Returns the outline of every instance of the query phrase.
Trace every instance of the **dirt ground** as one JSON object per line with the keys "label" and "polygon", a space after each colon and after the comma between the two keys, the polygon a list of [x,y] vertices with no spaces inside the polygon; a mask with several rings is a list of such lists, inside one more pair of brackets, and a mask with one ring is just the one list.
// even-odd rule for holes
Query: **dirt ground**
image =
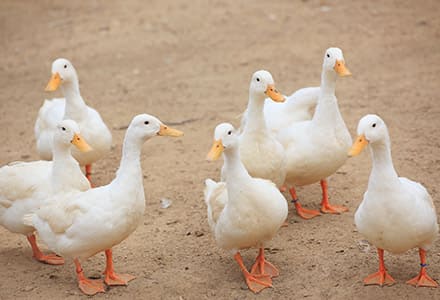
{"label": "dirt ground", "polygon": [[[334,203],[347,205],[351,211],[340,216],[326,215],[307,221],[300,219],[290,204],[289,226],[280,230],[269,246],[268,259],[280,268],[281,275],[274,280],[274,287],[256,295],[247,290],[238,267],[230,254],[218,249],[209,230],[203,198],[204,178],[218,179],[222,162],[208,163],[204,158],[211,145],[214,126],[225,120],[239,125],[238,115],[246,108],[250,75],[258,69],[268,69],[273,75],[279,90],[287,95],[301,87],[319,85],[323,52],[330,46],[341,47],[353,77],[338,79],[337,90],[340,108],[351,134],[355,135],[358,120],[366,113],[377,113],[387,122],[391,135],[395,167],[400,174],[421,182],[427,187],[440,210],[440,189],[436,186],[440,172],[439,147],[440,110],[438,106],[440,61],[440,2],[436,0],[418,1],[289,1],[186,1],[141,0],[108,1],[24,1],[2,0],[0,4],[0,126],[1,130],[0,165],[16,160],[37,160],[33,127],[42,99],[61,95],[43,93],[50,74],[51,61],[60,56],[72,60],[79,74],[81,91],[88,104],[97,109],[112,130],[114,141],[112,153],[94,165],[94,180],[97,185],[107,184],[113,178],[119,162],[124,129],[134,115],[147,112],[184,131],[186,135],[181,139],[155,138],[144,145],[142,159],[147,206],[143,222],[129,238],[114,249],[116,270],[138,276],[127,287],[112,287],[95,299],[294,299],[433,299],[439,296],[439,290],[406,286],[404,282],[419,273],[419,262],[416,249],[400,256],[386,254],[385,260],[390,273],[398,283],[391,287],[363,286],[362,279],[379,268],[375,248],[365,246],[353,223],[353,216],[365,190],[371,165],[368,152],[349,160],[330,180],[330,194]],[[0,228],[0,299],[74,299],[83,297],[77,287],[72,261],[58,267],[40,264],[31,258],[31,251],[24,236],[14,235]],[[298,189],[303,205],[317,209],[321,198],[319,184]],[[436,242],[428,256],[430,276],[440,282],[440,242]],[[103,255],[97,255],[82,264],[88,276],[99,276],[104,267]],[[250,266],[258,251],[242,251],[246,263]],[[172,205],[164,210],[160,205],[161,198],[172,199]]]}

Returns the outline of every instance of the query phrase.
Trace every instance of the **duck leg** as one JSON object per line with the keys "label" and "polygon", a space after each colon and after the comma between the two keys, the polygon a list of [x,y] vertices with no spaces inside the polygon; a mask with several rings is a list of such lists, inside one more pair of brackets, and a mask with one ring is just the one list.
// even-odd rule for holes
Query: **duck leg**
{"label": "duck leg", "polygon": [[110,286],[125,285],[129,284],[127,283],[137,277],[127,274],[115,274],[114,269],[112,257],[112,249],[107,249],[109,250],[105,250],[106,260],[106,268],[104,272],[105,276],[104,282]]}
{"label": "duck leg", "polygon": [[74,262],[75,263],[77,276],[79,290],[80,289],[84,294],[89,295],[94,295],[98,293],[103,293],[105,292],[104,287],[102,280],[93,280],[89,279],[84,275],[83,270],[80,263],[78,259],[75,259]]}
{"label": "duck leg", "polygon": [[262,246],[259,250],[259,253],[254,264],[251,269],[251,274],[254,275],[269,275],[271,278],[279,276],[279,272],[277,268],[272,264],[265,259],[264,253],[264,249]]}
{"label": "duck leg", "polygon": [[295,206],[297,213],[301,218],[306,219],[310,219],[312,218],[320,215],[320,212],[316,210],[311,210],[303,208],[299,202],[299,200],[297,196],[296,191],[294,187],[291,187],[289,190],[290,193],[292,198],[292,202]]}
{"label": "duck leg", "polygon": [[387,285],[391,285],[395,283],[394,279],[386,272],[383,255],[384,257],[384,250],[379,248],[378,247],[379,265],[379,271],[366,277],[364,280],[364,284],[367,285],[378,285],[383,286],[384,284]]}
{"label": "duck leg", "polygon": [[89,181],[92,188],[95,186],[93,185],[91,176],[92,174],[92,166],[91,164],[87,164],[86,166],[85,164],[85,175],[86,177]]}
{"label": "duck leg", "polygon": [[320,182],[322,190],[322,196],[323,196],[321,204],[321,212],[325,213],[338,214],[348,211],[348,208],[344,206],[331,205],[329,202],[328,191],[328,186],[327,181],[328,180],[324,179],[320,181]]}
{"label": "duck leg", "polygon": [[61,257],[55,254],[48,254],[46,255],[42,253],[38,246],[36,242],[36,238],[34,234],[32,234],[27,236],[27,238],[32,248],[33,254],[33,256],[37,261],[52,265],[60,265],[64,264],[64,259]]}
{"label": "duck leg", "polygon": [[427,287],[438,287],[438,283],[434,280],[427,274],[426,269],[427,264],[426,263],[426,252],[423,248],[419,248],[419,253],[421,264],[420,262],[421,267],[419,275],[412,279],[406,282],[408,284],[418,287],[418,286]]}
{"label": "duck leg", "polygon": [[250,290],[255,293],[258,293],[264,289],[268,287],[272,287],[272,281],[269,275],[254,275],[250,273],[249,272],[244,265],[242,258],[239,252],[237,252],[234,256],[234,258],[237,262],[242,272],[246,282]]}

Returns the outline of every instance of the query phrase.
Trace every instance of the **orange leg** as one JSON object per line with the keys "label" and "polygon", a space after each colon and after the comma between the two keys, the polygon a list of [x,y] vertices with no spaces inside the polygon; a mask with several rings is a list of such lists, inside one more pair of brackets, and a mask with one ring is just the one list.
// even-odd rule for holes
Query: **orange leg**
{"label": "orange leg", "polygon": [[234,256],[234,258],[237,262],[242,272],[246,282],[250,290],[255,293],[258,293],[264,289],[268,287],[272,287],[272,281],[269,275],[256,275],[249,273],[245,266],[244,265],[242,258],[239,252],[237,252]]}
{"label": "orange leg", "polygon": [[264,253],[264,249],[262,246],[259,250],[259,253],[254,264],[251,269],[251,274],[254,275],[269,275],[271,278],[279,276],[279,272],[277,268],[265,259]]}
{"label": "orange leg", "polygon": [[77,276],[79,290],[80,289],[84,294],[89,295],[94,295],[98,293],[103,293],[105,292],[104,287],[102,280],[93,280],[89,279],[84,275],[83,270],[80,263],[78,259],[75,259],[74,262],[75,263]]}
{"label": "orange leg", "polygon": [[383,286],[384,284],[387,285],[391,285],[395,283],[394,279],[386,272],[383,255],[384,257],[384,250],[379,248],[378,247],[379,265],[379,271],[366,277],[364,280],[364,284],[367,285],[378,285]]}
{"label": "orange leg", "polygon": [[320,181],[320,182],[322,190],[322,196],[323,196],[321,204],[321,212],[325,213],[338,214],[348,211],[348,208],[344,206],[331,205],[329,202],[328,191],[328,186],[327,181],[328,180],[324,179]]}
{"label": "orange leg", "polygon": [[114,269],[112,257],[112,249],[107,249],[109,250],[105,250],[106,260],[106,268],[103,274],[105,274],[105,283],[110,286],[119,285],[127,285],[129,281],[130,281],[136,278],[137,277],[127,274],[115,274]]}
{"label": "orange leg", "polygon": [[421,264],[420,262],[421,267],[419,275],[412,279],[406,282],[408,284],[413,285],[417,287],[419,286],[426,287],[438,287],[438,286],[437,282],[427,275],[426,268],[427,264],[426,263],[426,252],[423,248],[419,248],[419,253]]}
{"label": "orange leg", "polygon": [[87,164],[89,165],[85,165],[85,173],[86,177],[89,181],[92,188],[95,186],[93,185],[91,176],[92,174],[92,169],[91,171],[92,167],[91,164]]}
{"label": "orange leg", "polygon": [[294,187],[293,187],[289,189],[292,199],[293,204],[294,203],[297,213],[301,218],[306,219],[310,219],[312,218],[320,215],[320,212],[316,210],[311,210],[303,208],[302,207],[297,196],[296,191]]}
{"label": "orange leg", "polygon": [[36,238],[34,234],[30,234],[32,235],[27,236],[27,238],[32,248],[33,254],[33,256],[37,261],[52,265],[60,265],[64,264],[64,259],[61,257],[55,254],[50,254],[46,255],[42,253],[38,246],[36,242]]}

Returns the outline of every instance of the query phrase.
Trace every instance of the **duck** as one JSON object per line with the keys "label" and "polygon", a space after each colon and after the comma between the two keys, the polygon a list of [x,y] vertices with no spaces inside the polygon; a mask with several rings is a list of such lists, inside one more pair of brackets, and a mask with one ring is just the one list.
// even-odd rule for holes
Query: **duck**
{"label": "duck", "polygon": [[90,147],[85,140],[81,137],[78,124],[72,120],[62,120],[57,126],[53,136],[53,157],[52,161],[13,162],[0,168],[0,224],[10,232],[25,235],[32,249],[34,259],[40,262],[53,265],[59,265],[64,263],[64,259],[54,254],[43,254],[36,241],[35,230],[32,226],[25,225],[22,220],[24,216],[37,210],[50,195],[74,190],[83,191],[90,189],[90,183],[82,173],[78,163],[71,155],[71,148],[72,144],[80,151],[90,151]]}
{"label": "duck", "polygon": [[320,182],[322,191],[321,212],[337,214],[347,211],[348,207],[332,205],[329,202],[327,177],[335,173],[347,160],[347,152],[352,143],[351,136],[338,108],[338,103],[335,93],[336,80],[338,76],[344,77],[352,74],[345,65],[342,49],[332,47],[326,50],[324,55],[318,103],[312,119],[300,122],[296,122],[280,131],[277,137],[285,149],[287,170],[285,184],[288,188],[298,215],[306,220],[320,215],[319,211],[302,208],[296,193],[295,187],[307,185]]}
{"label": "duck", "polygon": [[64,119],[70,119],[77,122],[84,138],[89,141],[92,150],[88,152],[81,152],[73,149],[72,154],[78,161],[81,166],[85,166],[86,177],[91,181],[92,164],[102,158],[110,151],[112,143],[112,136],[110,131],[101,117],[98,111],[87,105],[80,94],[78,75],[72,63],[68,60],[64,58],[59,58],[52,62],[52,75],[45,89],[48,92],[52,92],[60,88],[65,98],[57,98],[50,100],[45,100],[38,113],[34,128],[37,148],[38,153],[41,159],[50,160],[53,154],[52,137],[56,129],[57,123]]}
{"label": "duck", "polygon": [[[206,179],[204,193],[208,214],[208,221],[216,242],[219,247],[232,253],[239,266],[249,288],[252,292],[257,293],[268,287],[272,286],[272,278],[279,275],[278,269],[264,258],[264,246],[277,232],[287,217],[288,209],[286,200],[274,183],[270,180],[252,177],[248,172],[240,158],[239,145],[240,141],[238,131],[229,123],[221,123],[216,128],[214,134],[214,142],[207,156],[207,160],[217,160],[223,153],[224,161],[224,170],[226,174],[226,182],[216,182],[211,179]],[[259,253],[250,271],[249,272],[243,262],[240,251],[252,247],[259,247]]]}
{"label": "duck", "polygon": [[79,289],[86,295],[93,295],[104,291],[104,285],[102,280],[91,280],[85,276],[80,261],[88,258],[104,250],[106,257],[106,265],[104,282],[108,285],[125,285],[135,277],[129,274],[118,274],[114,272],[112,253],[111,248],[126,239],[137,227],[143,218],[145,207],[145,201],[142,172],[140,159],[142,144],[154,136],[170,136],[175,137],[182,136],[183,132],[165,125],[156,117],[146,114],[140,114],[133,118],[126,132],[123,144],[121,161],[115,177],[111,183],[82,192],[72,192],[52,197],[42,206],[32,214],[28,214],[24,218],[25,223],[34,227],[37,231],[41,239],[51,250],[60,255],[74,260]]}
{"label": "duck", "polygon": [[272,101],[281,102],[286,98],[275,88],[273,77],[269,71],[261,70],[254,73],[252,76],[249,89],[249,99],[247,109],[248,112],[247,121],[240,136],[239,150],[241,159],[250,175],[254,177],[267,179],[273,181],[277,186],[281,186],[284,182],[286,173],[286,159],[284,149],[282,145],[271,132],[267,129],[264,116],[264,102],[267,95]]}
{"label": "duck", "polygon": [[373,245],[377,247],[379,259],[379,271],[366,277],[364,281],[364,285],[391,285],[395,283],[394,279],[387,272],[384,261],[384,250],[397,255],[414,248],[419,248],[420,264],[420,271],[417,276],[407,281],[409,285],[427,287],[438,287],[438,283],[427,274],[426,253],[438,235],[438,223],[436,211],[433,201],[425,187],[419,183],[404,177],[399,177],[393,165],[391,153],[391,144],[388,129],[384,121],[378,115],[370,114],[360,119],[357,130],[358,136],[349,152],[349,156],[355,156],[368,146],[372,159],[372,166],[367,189],[357,210],[354,218],[357,230],[362,235]]}

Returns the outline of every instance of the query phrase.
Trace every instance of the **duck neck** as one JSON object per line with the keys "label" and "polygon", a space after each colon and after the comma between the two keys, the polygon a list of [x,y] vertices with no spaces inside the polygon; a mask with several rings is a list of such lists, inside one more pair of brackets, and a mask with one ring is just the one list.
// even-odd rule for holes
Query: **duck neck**
{"label": "duck neck", "polygon": [[138,139],[135,139],[128,135],[125,137],[122,150],[122,156],[119,168],[117,172],[115,181],[122,183],[123,185],[136,187],[139,186],[143,188],[142,179],[142,171],[140,162],[140,158],[141,150],[143,142]]}
{"label": "duck neck", "polygon": [[65,109],[64,119],[72,119],[77,121],[81,120],[87,111],[87,107],[85,103],[80,94],[79,85],[78,80],[73,80],[71,81],[67,81],[62,84],[61,87],[63,94],[66,100]]}
{"label": "duck neck", "polygon": [[241,161],[238,147],[234,147],[229,149],[225,149],[224,155],[224,159],[225,169],[227,173],[226,180],[228,184],[234,184],[240,182],[241,180],[245,180],[250,178],[249,174]]}
{"label": "duck neck", "polygon": [[335,90],[337,75],[333,70],[329,71],[323,70],[321,77],[321,82],[319,98],[315,113],[313,117],[313,121],[325,125],[329,125],[334,124],[335,121],[340,115],[335,94]]}
{"label": "duck neck", "polygon": [[61,191],[64,186],[63,182],[64,183],[69,181],[72,175],[73,168],[79,168],[78,162],[72,157],[71,152],[71,146],[69,143],[68,145],[64,144],[54,143],[53,147],[52,172],[53,191],[57,192]]}
{"label": "duck neck", "polygon": [[265,97],[260,95],[254,95],[250,94],[247,110],[248,116],[246,125],[244,131],[245,134],[247,132],[262,131],[266,130],[266,127],[264,117],[264,107]]}
{"label": "duck neck", "polygon": [[373,163],[371,174],[369,180],[369,186],[384,186],[391,187],[393,184],[398,182],[398,176],[394,168],[391,155],[390,142],[388,141],[383,141],[370,144],[370,149],[372,157]]}

